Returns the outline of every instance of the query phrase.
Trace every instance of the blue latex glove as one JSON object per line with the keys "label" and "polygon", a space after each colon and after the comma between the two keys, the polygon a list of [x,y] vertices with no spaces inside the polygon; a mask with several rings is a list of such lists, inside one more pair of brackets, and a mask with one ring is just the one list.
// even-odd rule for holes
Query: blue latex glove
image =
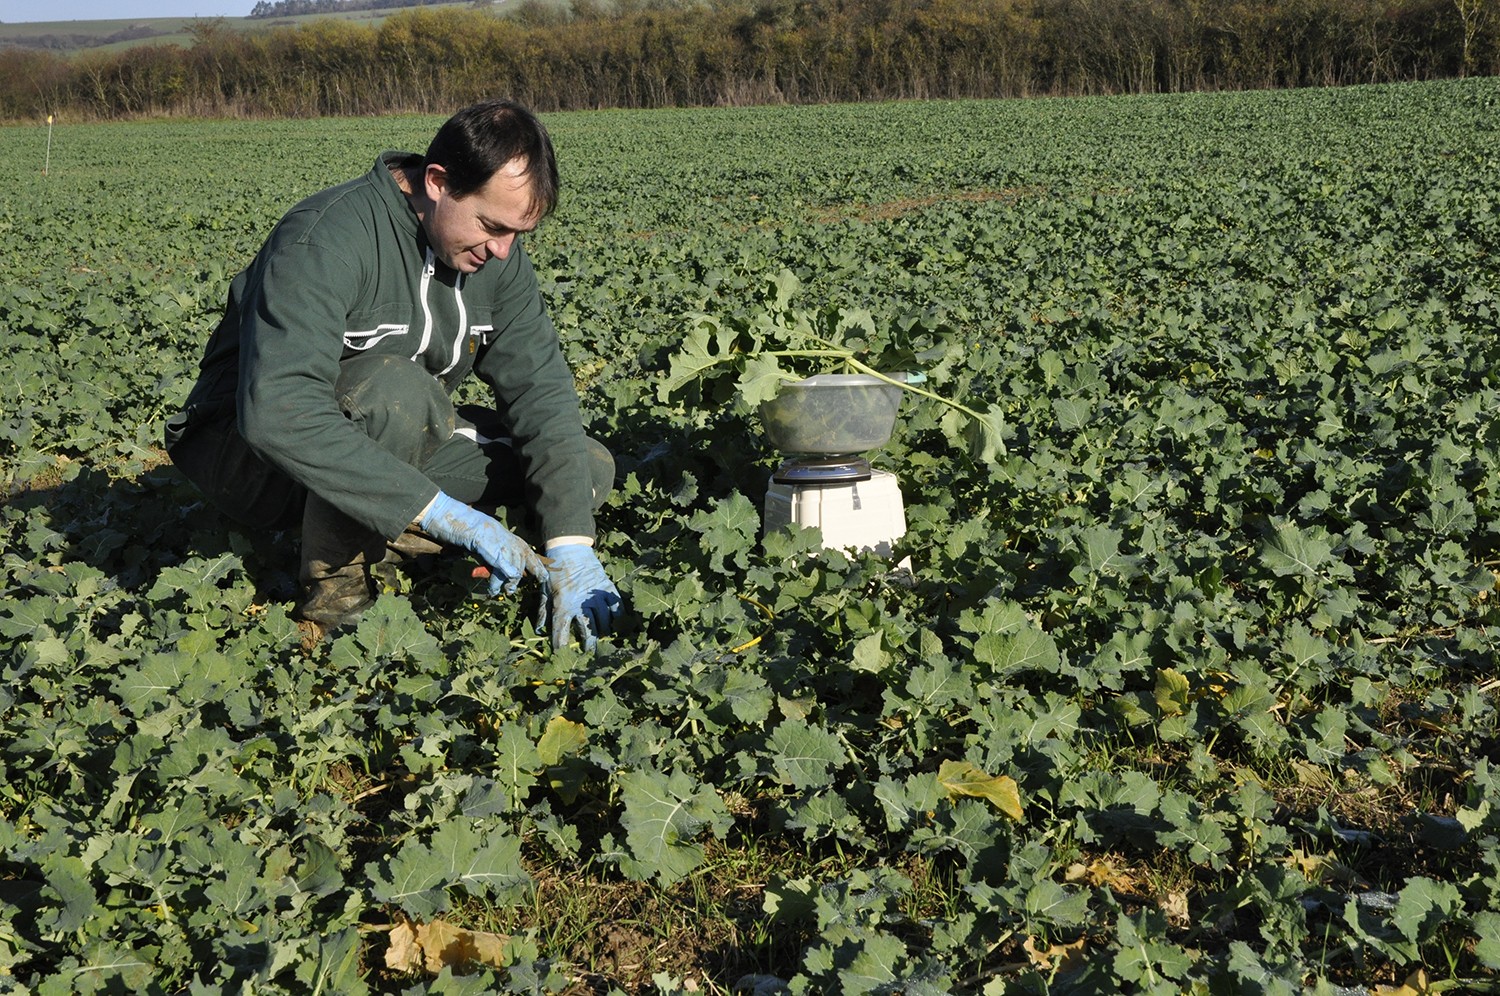
{"label": "blue latex glove", "polygon": [[542,558],[531,546],[503,526],[498,520],[440,491],[418,523],[428,533],[442,542],[465,547],[481,559],[490,570],[489,595],[514,594],[524,576],[530,574],[545,584],[548,579],[548,571]]}
{"label": "blue latex glove", "polygon": [[[598,636],[610,633],[622,607],[621,595],[605,573],[593,549],[585,544],[566,544],[548,549],[548,585],[550,592],[551,624],[551,642],[555,650],[565,646],[576,632],[587,651],[595,648]],[[545,623],[545,616],[538,622]]]}

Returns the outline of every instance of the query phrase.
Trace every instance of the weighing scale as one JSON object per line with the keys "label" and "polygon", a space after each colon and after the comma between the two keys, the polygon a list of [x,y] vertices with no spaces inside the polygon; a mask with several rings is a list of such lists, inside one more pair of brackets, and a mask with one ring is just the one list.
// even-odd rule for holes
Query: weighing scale
{"label": "weighing scale", "polygon": [[[873,467],[863,453],[888,443],[903,389],[876,376],[856,375],[819,375],[786,386],[776,398],[761,407],[762,423],[773,446],[789,455],[774,472],[764,500],[764,526],[768,533],[790,523],[821,529],[824,548],[869,551],[890,557],[894,542],[906,532],[903,500],[895,474]],[[892,380],[906,379],[906,374],[896,374]]]}

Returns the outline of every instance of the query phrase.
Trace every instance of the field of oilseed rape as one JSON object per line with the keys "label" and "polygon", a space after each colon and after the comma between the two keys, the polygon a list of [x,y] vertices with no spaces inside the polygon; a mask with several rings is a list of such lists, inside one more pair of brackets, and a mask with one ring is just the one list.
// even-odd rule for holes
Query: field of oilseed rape
{"label": "field of oilseed rape", "polygon": [[[0,128],[0,482],[0,993],[908,993],[1480,993],[1500,990],[1500,763],[1496,568],[1500,561],[1500,79],[1383,87],[1145,97],[552,114],[563,176],[560,209],[526,239],[595,435],[617,455],[618,481],[599,517],[601,557],[628,600],[627,618],[596,650],[553,650],[531,627],[536,591],[484,599],[459,552],[404,567],[359,625],[307,650],[293,619],[298,536],[232,529],[163,458],[162,423],[182,403],[233,276],[298,198],[369,169],[381,149],[425,147],[438,118],[28,125]],[[822,530],[763,522],[775,451],[759,411],[790,377],[867,368],[925,375],[903,392],[892,439],[865,455],[898,482],[906,526],[889,553],[824,548]]]}

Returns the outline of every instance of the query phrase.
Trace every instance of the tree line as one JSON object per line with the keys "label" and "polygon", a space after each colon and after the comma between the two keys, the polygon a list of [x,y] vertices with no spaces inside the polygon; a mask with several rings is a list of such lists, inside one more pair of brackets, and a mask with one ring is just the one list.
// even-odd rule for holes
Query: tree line
{"label": "tree line", "polygon": [[678,7],[665,0],[573,0],[568,8],[526,0],[511,17],[463,6],[415,7],[392,15],[377,27],[330,19],[262,32],[240,32],[220,20],[193,22],[191,46],[144,45],[122,51],[85,53],[69,61],[48,52],[0,51],[0,118],[35,119],[51,114],[100,120],[141,115],[302,116],[446,111],[476,99],[503,93],[541,110],[1130,93],[1339,85],[1493,74],[1500,69],[1500,20],[1494,0],[721,0]]}

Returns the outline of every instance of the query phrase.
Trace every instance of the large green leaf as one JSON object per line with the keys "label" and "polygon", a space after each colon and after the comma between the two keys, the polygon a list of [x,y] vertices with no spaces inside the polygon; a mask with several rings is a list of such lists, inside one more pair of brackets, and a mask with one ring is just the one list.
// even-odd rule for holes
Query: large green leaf
{"label": "large green leaf", "polygon": [[846,750],[835,735],[822,727],[791,721],[784,721],[777,726],[767,741],[767,749],[771,763],[778,777],[795,789],[816,789],[829,784],[833,772],[844,765],[847,760]]}
{"label": "large green leaf", "polygon": [[668,885],[690,874],[703,860],[703,848],[695,839],[706,830],[719,837],[728,830],[730,818],[718,794],[710,787],[700,785],[684,772],[675,771],[669,776],[647,769],[618,774],[624,810],[620,818],[631,854],[622,864],[627,873],[638,879],[655,878]]}

